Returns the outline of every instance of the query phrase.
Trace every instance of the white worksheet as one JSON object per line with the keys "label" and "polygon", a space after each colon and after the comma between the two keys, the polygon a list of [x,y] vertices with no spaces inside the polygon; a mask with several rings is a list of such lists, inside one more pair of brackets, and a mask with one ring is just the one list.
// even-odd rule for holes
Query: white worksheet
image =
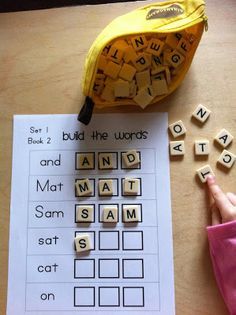
{"label": "white worksheet", "polygon": [[[12,183],[10,225],[8,292],[7,315],[35,314],[66,315],[77,313],[82,315],[97,314],[148,314],[175,315],[171,208],[168,144],[168,113],[135,113],[116,114],[94,114],[88,127],[77,121],[77,115],[14,115]],[[87,234],[91,241],[91,250],[80,253],[76,253],[74,239],[81,234]],[[75,182],[88,178],[93,189],[90,196],[77,197]],[[116,206],[118,210],[118,223],[103,223],[103,209],[107,206]],[[80,205],[92,208],[92,223],[77,222],[76,211]],[[113,196],[99,196],[98,184],[99,180],[113,179]],[[138,195],[124,195],[124,182],[126,178],[138,180]],[[125,207],[133,205],[138,212],[138,222],[125,222],[122,214]],[[110,153],[114,161],[112,169],[100,169],[98,159],[100,153]],[[130,150],[136,150],[141,162],[128,169],[123,155]],[[78,156],[89,154],[93,162],[88,169],[79,169]]]}

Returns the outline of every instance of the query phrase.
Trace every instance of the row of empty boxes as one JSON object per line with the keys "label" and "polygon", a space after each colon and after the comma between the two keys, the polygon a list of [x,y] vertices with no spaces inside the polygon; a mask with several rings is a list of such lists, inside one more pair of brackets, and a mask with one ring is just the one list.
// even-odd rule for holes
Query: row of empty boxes
{"label": "row of empty boxes", "polygon": [[74,288],[74,307],[93,307],[97,306],[102,307],[118,307],[122,306],[127,307],[144,307],[145,305],[144,287],[140,286],[119,287],[117,286],[101,286],[97,287],[89,286],[79,286]]}
{"label": "row of empty boxes", "polygon": [[98,278],[105,279],[117,279],[121,278],[126,279],[144,279],[144,258],[127,258],[123,259],[115,258],[101,258],[96,260],[95,258],[86,258],[84,259],[74,259],[74,279],[94,279]]}

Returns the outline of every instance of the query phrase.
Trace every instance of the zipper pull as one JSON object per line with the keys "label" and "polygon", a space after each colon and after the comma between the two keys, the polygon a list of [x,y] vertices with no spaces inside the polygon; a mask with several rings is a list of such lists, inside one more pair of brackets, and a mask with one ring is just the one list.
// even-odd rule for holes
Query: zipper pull
{"label": "zipper pull", "polygon": [[83,123],[83,124],[88,125],[91,119],[94,106],[94,104],[93,100],[89,97],[87,96],[85,100],[85,102],[80,111],[80,112],[78,116],[78,120]]}
{"label": "zipper pull", "polygon": [[203,18],[204,24],[204,28],[207,33],[208,30],[208,19],[206,15],[204,15]]}

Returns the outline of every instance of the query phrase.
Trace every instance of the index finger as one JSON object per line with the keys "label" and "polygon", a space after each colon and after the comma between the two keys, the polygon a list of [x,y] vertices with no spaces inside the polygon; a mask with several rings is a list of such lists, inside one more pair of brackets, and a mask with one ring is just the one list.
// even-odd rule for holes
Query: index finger
{"label": "index finger", "polygon": [[215,177],[213,176],[208,176],[207,178],[207,182],[210,193],[212,196],[216,204],[216,205],[219,209],[220,210],[228,210],[232,205],[227,197],[216,183]]}

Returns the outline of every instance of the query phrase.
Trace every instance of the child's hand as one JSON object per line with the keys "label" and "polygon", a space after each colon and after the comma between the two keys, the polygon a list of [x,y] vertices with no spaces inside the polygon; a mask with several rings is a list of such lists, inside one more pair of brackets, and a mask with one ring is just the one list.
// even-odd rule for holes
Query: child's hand
{"label": "child's hand", "polygon": [[211,207],[212,217],[212,225],[215,225],[231,221],[236,220],[236,195],[232,193],[226,193],[228,194],[223,193],[221,189],[216,183],[215,177],[211,175],[207,177],[207,182],[209,190],[210,197],[214,198],[213,199],[213,203]]}

